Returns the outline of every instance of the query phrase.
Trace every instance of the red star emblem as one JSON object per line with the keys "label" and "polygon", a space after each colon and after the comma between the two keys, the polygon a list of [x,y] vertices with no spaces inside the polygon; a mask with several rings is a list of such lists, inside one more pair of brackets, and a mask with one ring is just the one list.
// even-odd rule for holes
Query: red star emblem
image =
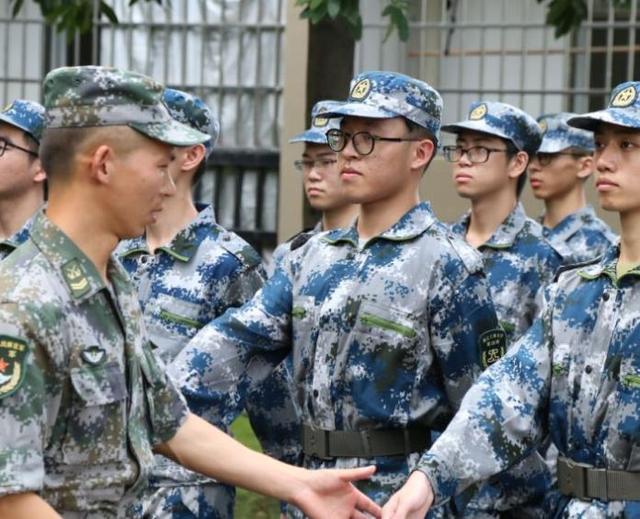
{"label": "red star emblem", "polygon": [[0,372],[4,372],[5,370],[9,365],[4,359],[0,358]]}

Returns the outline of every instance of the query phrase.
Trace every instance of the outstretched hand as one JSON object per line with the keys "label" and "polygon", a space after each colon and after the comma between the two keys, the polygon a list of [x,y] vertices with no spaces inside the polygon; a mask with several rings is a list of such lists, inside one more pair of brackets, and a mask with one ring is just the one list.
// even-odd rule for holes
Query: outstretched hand
{"label": "outstretched hand", "polygon": [[293,494],[292,502],[311,518],[324,519],[365,519],[369,517],[381,518],[382,509],[378,505],[357,489],[351,482],[369,478],[375,471],[374,465],[360,468],[348,469],[329,469],[308,471],[305,483],[300,490]]}
{"label": "outstretched hand", "polygon": [[387,503],[383,507],[382,519],[423,519],[431,506],[434,498],[431,486],[425,474],[419,471],[414,471],[407,480],[400,490],[393,494]]}

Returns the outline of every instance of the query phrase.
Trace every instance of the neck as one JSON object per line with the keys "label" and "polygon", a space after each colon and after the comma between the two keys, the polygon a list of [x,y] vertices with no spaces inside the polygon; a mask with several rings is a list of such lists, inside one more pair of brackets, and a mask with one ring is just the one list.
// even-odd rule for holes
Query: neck
{"label": "neck", "polygon": [[162,211],[154,224],[148,226],[146,230],[146,238],[148,247],[151,252],[155,251],[159,247],[170,243],[181,230],[197,217],[198,212],[192,198],[190,186],[182,186],[175,195],[166,199]]}
{"label": "neck", "polygon": [[322,216],[322,229],[324,231],[349,227],[353,223],[357,216],[360,208],[357,205],[349,204],[339,208],[323,211]]}
{"label": "neck", "polygon": [[360,238],[367,240],[382,233],[398,221],[403,215],[420,202],[417,187],[414,191],[408,189],[391,199],[386,199],[361,205],[358,220],[357,229]]}
{"label": "neck", "polygon": [[478,199],[472,200],[470,221],[466,236],[467,242],[474,247],[478,247],[487,242],[513,210],[517,203],[516,195],[510,190],[503,190],[489,196]]}
{"label": "neck", "polygon": [[[79,196],[69,188],[69,193],[52,193],[46,211],[48,218],[62,230],[88,258],[92,261],[105,284],[109,283],[107,275],[107,268],[110,256],[117,245],[119,240],[118,236],[106,226],[110,220],[97,208],[96,204],[91,202],[90,197]],[[77,217],[82,214],[82,218]]]}
{"label": "neck", "polygon": [[556,199],[550,199],[545,201],[545,212],[543,220],[543,225],[548,228],[552,229],[568,216],[582,209],[587,205],[586,197],[583,187],[579,186],[580,187]]}
{"label": "neck", "polygon": [[44,203],[41,189],[37,190],[34,189],[19,198],[12,198],[0,200],[0,239],[8,239],[23,227],[28,220],[39,208]]}
{"label": "neck", "polygon": [[619,260],[621,263],[640,264],[640,211],[626,212],[620,214],[621,233],[620,238],[620,255]]}

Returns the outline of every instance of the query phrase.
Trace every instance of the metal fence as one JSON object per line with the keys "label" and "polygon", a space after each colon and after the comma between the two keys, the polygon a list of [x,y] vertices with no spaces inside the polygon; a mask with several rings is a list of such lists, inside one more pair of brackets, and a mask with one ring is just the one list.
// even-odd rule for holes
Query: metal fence
{"label": "metal fence", "polygon": [[534,115],[565,110],[581,112],[602,107],[612,87],[622,81],[639,77],[638,0],[630,0],[628,7],[616,7],[609,0],[586,0],[588,15],[580,29],[557,40],[554,35],[554,28],[545,24],[546,5],[533,0],[418,0],[411,3],[411,37],[405,44],[392,37],[383,44],[387,21],[381,18],[382,4],[381,0],[369,0],[363,10],[364,18],[363,40],[356,46],[355,71],[370,69],[394,69],[424,79],[439,89],[445,101],[444,119],[448,122],[464,118],[470,102],[482,98],[504,101],[517,105]]}
{"label": "metal fence", "polygon": [[46,71],[57,66],[79,64],[97,64],[117,66],[147,74],[172,87],[192,92],[201,97],[216,111],[221,121],[222,133],[208,164],[208,171],[196,189],[197,199],[214,203],[219,223],[247,237],[259,250],[276,246],[276,232],[279,132],[283,78],[281,64],[285,14],[285,0],[189,0],[165,2],[161,7],[154,2],[129,5],[128,0],[114,0],[110,3],[121,21],[117,27],[94,16],[94,30],[86,36],[59,34],[44,22],[37,5],[28,0],[17,19],[11,19],[9,1],[0,4],[0,42],[4,43],[0,56],[0,101],[4,104],[17,97],[41,99],[41,80]]}

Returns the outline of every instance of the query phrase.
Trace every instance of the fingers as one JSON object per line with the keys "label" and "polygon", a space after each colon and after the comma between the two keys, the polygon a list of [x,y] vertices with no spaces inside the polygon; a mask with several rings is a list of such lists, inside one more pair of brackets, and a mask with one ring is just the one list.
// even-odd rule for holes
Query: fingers
{"label": "fingers", "polygon": [[375,517],[382,517],[382,508],[378,505],[372,500],[368,497],[360,492],[354,489],[357,493],[356,509],[363,512],[367,512]]}
{"label": "fingers", "polygon": [[339,477],[344,481],[356,481],[370,478],[375,472],[376,468],[373,464],[371,466],[349,469],[335,469],[339,472]]}
{"label": "fingers", "polygon": [[398,499],[396,495],[393,495],[389,500],[384,506],[382,510],[382,519],[394,519],[398,506]]}

